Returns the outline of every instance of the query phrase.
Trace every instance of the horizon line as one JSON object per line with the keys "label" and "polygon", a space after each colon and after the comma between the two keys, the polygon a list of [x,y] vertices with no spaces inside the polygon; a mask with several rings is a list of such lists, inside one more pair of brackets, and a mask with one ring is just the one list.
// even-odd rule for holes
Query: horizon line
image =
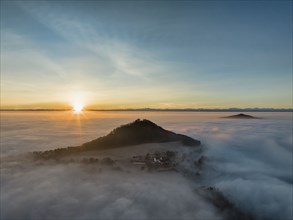
{"label": "horizon line", "polygon": [[[118,108],[112,109],[85,109],[82,111],[151,111],[170,112],[239,112],[243,111],[250,112],[293,112],[293,108],[264,108],[254,107],[252,108],[130,108],[116,109]],[[30,109],[22,108],[18,109],[14,108],[1,109],[0,107],[0,111],[71,111],[73,110],[69,108],[59,109],[45,109],[47,108],[41,109]]]}

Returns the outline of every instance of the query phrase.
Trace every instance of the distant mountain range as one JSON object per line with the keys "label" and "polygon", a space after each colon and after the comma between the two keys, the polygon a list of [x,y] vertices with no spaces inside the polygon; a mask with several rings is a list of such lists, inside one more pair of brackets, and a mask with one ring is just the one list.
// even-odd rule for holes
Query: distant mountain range
{"label": "distant mountain range", "polygon": [[[205,108],[183,108],[185,109],[167,108],[164,109],[160,108],[127,108],[123,109],[86,109],[86,111],[148,111],[169,112],[293,112],[293,109],[287,108],[228,108],[224,109],[218,108],[213,109]],[[0,111],[69,111],[72,109],[20,109],[2,108]]]}

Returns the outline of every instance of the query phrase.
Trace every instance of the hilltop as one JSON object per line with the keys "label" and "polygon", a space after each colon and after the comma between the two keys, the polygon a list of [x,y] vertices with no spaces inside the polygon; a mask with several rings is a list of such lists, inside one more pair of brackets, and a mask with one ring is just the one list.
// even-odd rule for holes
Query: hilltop
{"label": "hilltop", "polygon": [[42,152],[34,152],[34,154],[43,158],[53,158],[67,155],[73,153],[88,151],[97,150],[102,150],[143,144],[152,143],[179,142],[186,146],[198,146],[201,144],[199,140],[194,139],[185,135],[175,133],[171,131],[166,130],[154,123],[148,120],[144,119],[142,120],[138,119],[133,122],[119,127],[114,129],[107,135],[93,140],[85,143],[80,146],[63,148],[59,148],[54,150],[50,150]]}

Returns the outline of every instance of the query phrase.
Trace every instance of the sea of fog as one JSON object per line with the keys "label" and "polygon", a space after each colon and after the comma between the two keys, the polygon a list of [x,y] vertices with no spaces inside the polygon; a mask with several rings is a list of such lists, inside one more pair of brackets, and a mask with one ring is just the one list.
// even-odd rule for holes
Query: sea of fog
{"label": "sea of fog", "polygon": [[[240,210],[255,219],[283,220],[292,219],[293,172],[292,167],[292,113],[248,113],[262,119],[227,119],[223,117],[234,113],[169,112],[85,112],[79,115],[68,112],[1,112],[1,219],[137,219],[223,219],[227,217],[195,192],[197,188],[211,186],[216,188]],[[146,118],[168,130],[187,135],[201,141],[203,146],[203,154],[207,159],[204,164],[201,176],[195,182],[182,174],[170,172],[149,174],[145,172],[140,175],[134,175],[130,173],[112,172],[97,173],[78,164],[59,164],[47,166],[42,165],[38,166],[27,163],[25,155],[29,152],[71,146],[76,146],[88,141],[107,134],[116,127],[132,121],[138,118]]]}

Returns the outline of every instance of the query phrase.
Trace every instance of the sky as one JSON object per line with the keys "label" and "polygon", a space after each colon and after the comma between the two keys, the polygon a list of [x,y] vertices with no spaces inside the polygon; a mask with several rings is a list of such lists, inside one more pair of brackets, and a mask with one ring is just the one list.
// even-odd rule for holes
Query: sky
{"label": "sky", "polygon": [[277,108],[292,108],[292,1],[110,1],[1,1],[1,108],[67,108],[75,102],[82,102],[86,108],[98,109],[127,108],[243,108],[254,107]]}

